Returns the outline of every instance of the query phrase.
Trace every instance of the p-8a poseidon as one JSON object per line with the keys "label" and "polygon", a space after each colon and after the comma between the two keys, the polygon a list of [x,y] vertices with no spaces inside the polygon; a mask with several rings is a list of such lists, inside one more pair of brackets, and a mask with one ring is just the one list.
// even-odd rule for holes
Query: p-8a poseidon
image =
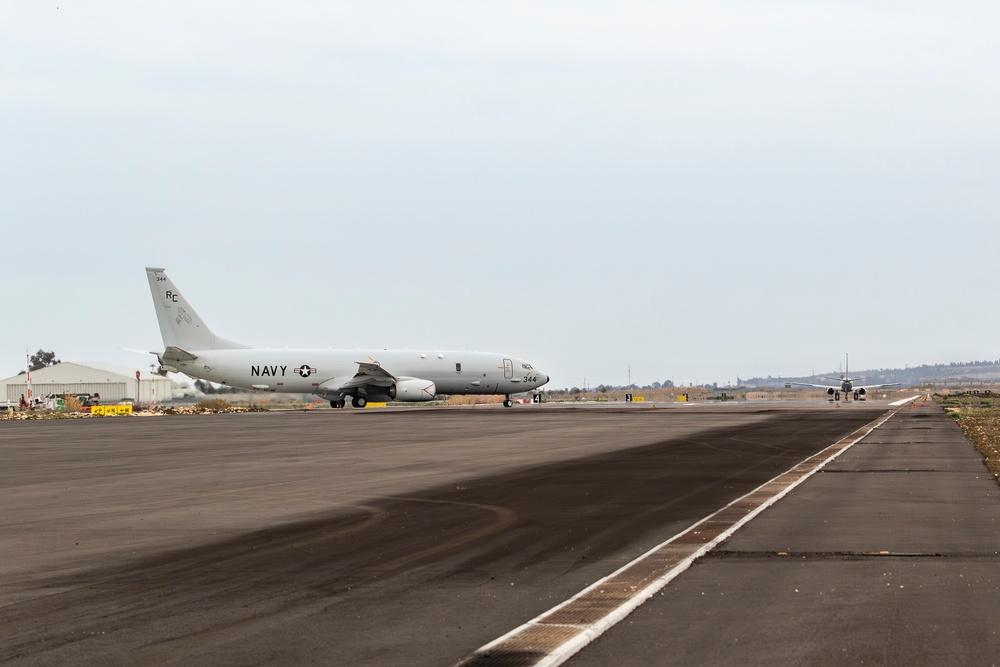
{"label": "p-8a poseidon", "polygon": [[370,401],[422,402],[432,400],[436,394],[505,395],[504,406],[512,407],[512,393],[529,392],[547,383],[549,378],[527,362],[511,355],[481,352],[373,350],[271,349],[253,348],[215,336],[160,267],[146,269],[165,349],[154,353],[160,362],[160,372],[179,372],[195,378],[250,390],[290,393],[311,393],[330,401],[332,407],[344,407],[349,396],[354,407],[362,408]]}

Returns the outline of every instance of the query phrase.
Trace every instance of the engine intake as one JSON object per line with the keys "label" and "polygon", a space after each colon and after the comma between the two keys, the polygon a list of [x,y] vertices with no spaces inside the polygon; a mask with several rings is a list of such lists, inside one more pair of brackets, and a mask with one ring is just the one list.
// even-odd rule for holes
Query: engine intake
{"label": "engine intake", "polygon": [[406,402],[419,402],[430,401],[434,399],[436,392],[436,386],[434,382],[417,378],[400,378],[398,381],[389,387],[388,394],[391,400]]}

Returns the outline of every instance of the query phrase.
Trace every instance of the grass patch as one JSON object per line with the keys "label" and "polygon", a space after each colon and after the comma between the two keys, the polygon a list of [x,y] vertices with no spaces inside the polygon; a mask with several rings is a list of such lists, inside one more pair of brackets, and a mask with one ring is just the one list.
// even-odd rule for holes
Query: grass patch
{"label": "grass patch", "polygon": [[997,479],[1000,484],[1000,404],[987,407],[946,406],[949,415],[955,419],[967,437],[974,445],[980,453],[987,468]]}

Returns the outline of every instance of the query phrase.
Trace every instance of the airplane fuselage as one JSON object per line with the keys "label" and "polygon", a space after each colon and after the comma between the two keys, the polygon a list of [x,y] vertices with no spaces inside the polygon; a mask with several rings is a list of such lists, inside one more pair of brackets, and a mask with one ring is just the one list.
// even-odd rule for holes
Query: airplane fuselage
{"label": "airplane fuselage", "polygon": [[523,360],[500,354],[477,352],[441,351],[274,349],[223,349],[219,350],[188,350],[198,358],[192,361],[173,362],[178,371],[190,376],[231,386],[268,392],[333,394],[338,392],[324,392],[324,383],[354,377],[359,362],[372,363],[391,370],[395,376],[426,380],[435,384],[438,394],[507,394],[531,391],[549,379]]}

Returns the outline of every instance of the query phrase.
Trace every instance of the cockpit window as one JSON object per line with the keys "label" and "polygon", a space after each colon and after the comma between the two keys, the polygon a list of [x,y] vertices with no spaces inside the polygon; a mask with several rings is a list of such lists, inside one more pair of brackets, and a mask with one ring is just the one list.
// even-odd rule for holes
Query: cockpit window
{"label": "cockpit window", "polygon": [[533,367],[529,364],[525,363],[522,363],[522,368],[526,370],[532,370]]}

